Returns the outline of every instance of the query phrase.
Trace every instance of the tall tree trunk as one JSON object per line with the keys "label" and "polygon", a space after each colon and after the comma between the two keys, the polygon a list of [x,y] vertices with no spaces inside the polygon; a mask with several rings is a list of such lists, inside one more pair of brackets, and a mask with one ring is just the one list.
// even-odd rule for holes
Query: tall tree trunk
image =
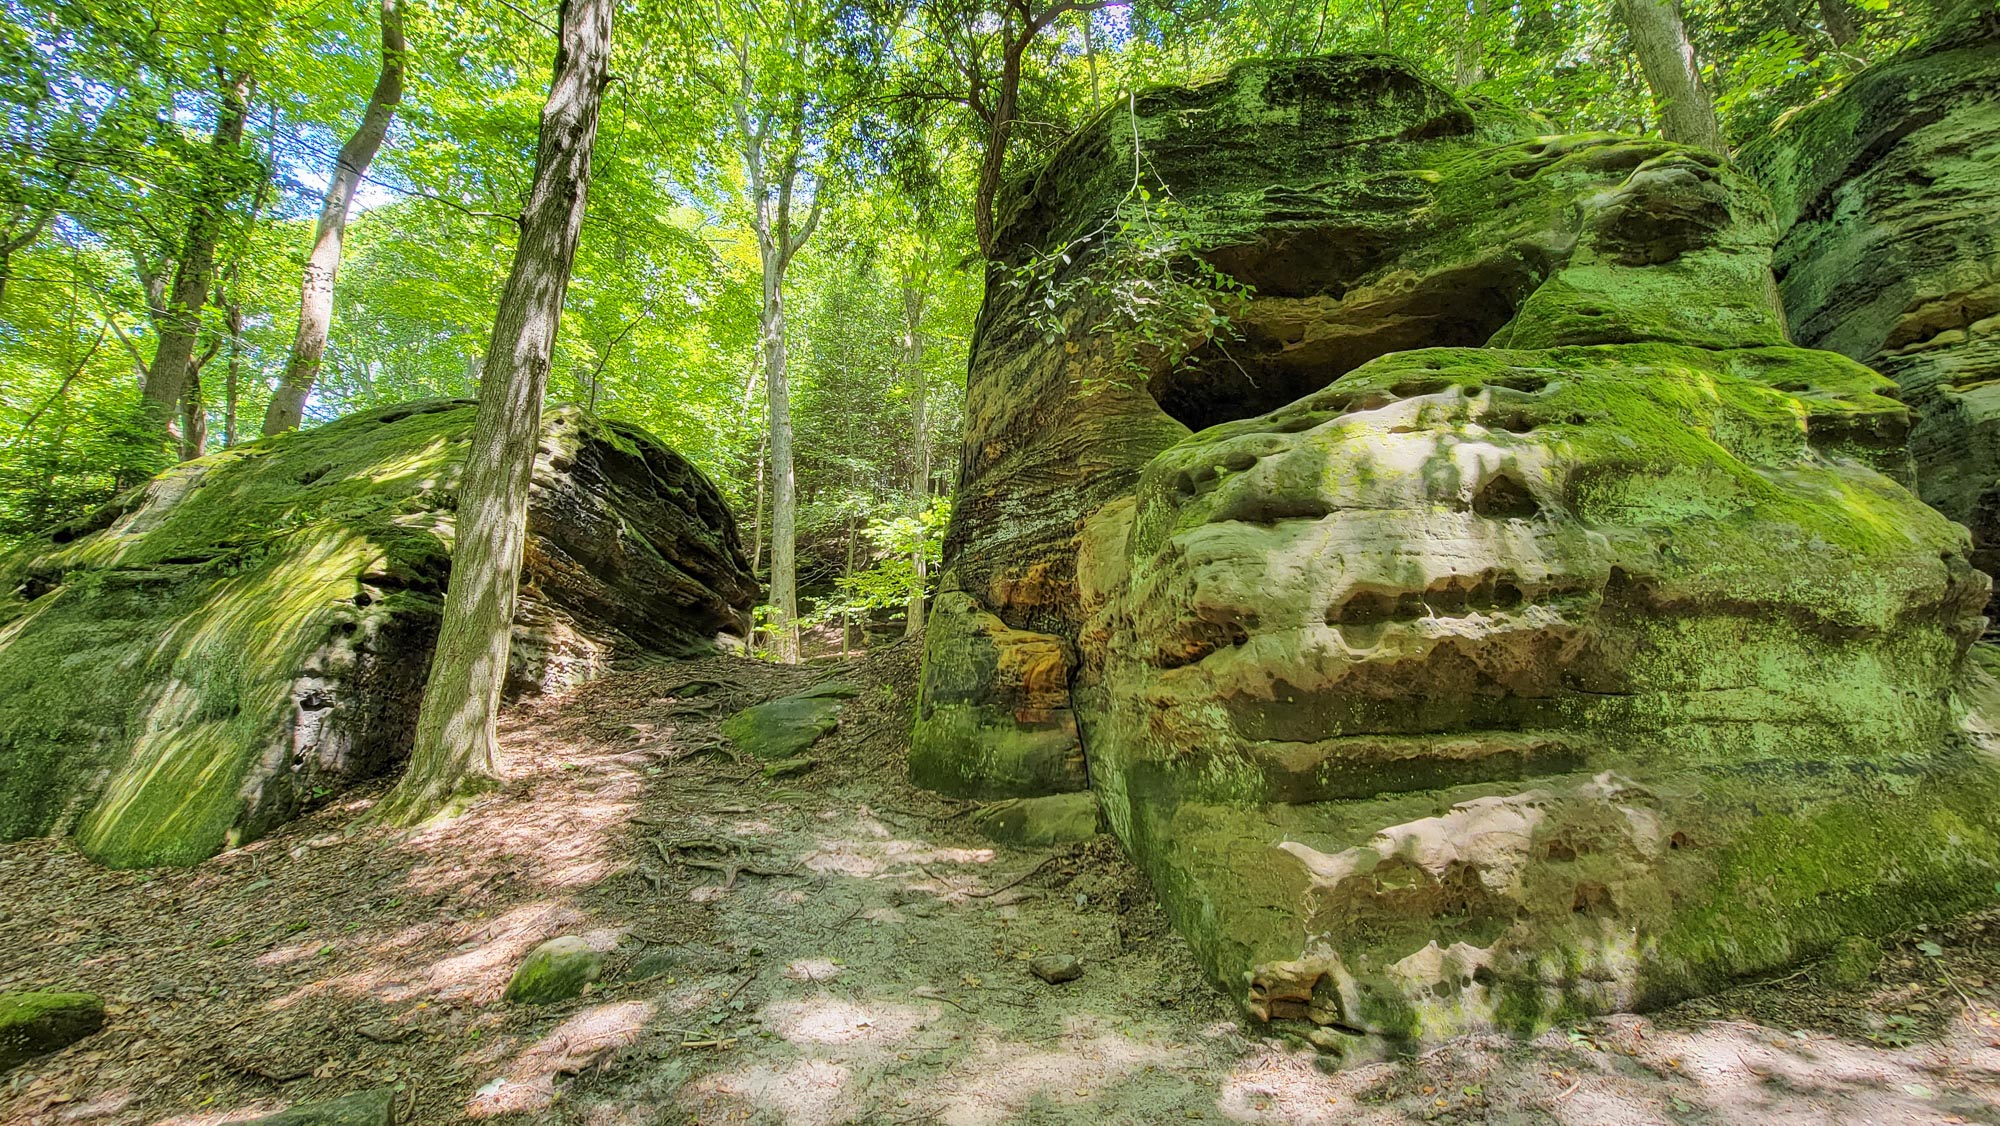
{"label": "tall tree trunk", "polygon": [[1463,88],[1485,80],[1485,44],[1484,40],[1488,0],[1471,0],[1466,9],[1466,23],[1460,39],[1454,48],[1454,79],[1456,87]]}
{"label": "tall tree trunk", "polygon": [[488,349],[477,414],[459,493],[452,567],[435,654],[425,689],[408,770],[377,815],[404,824],[434,813],[456,797],[486,787],[497,774],[495,720],[508,663],[524,546],[530,486],[554,341],[584,217],[592,154],[609,63],[616,0],[563,0],[552,83],[541,119],[535,171],[510,274],[503,291]]}
{"label": "tall tree trunk", "polygon": [[[172,434],[175,415],[195,369],[193,352],[201,329],[202,312],[212,286],[216,251],[226,222],[228,205],[242,185],[241,146],[254,78],[248,70],[234,76],[222,75],[220,106],[202,183],[196,193],[170,292],[161,317],[154,358],[148,367],[142,399],[153,426],[164,437]],[[183,432],[180,443],[183,460],[200,455]]]}
{"label": "tall tree trunk", "polygon": [[1094,10],[1084,10],[1079,14],[1082,21],[1083,38],[1090,82],[1091,94],[1091,105],[1093,109],[1101,103],[1100,84],[1093,26],[1094,20]]}
{"label": "tall tree trunk", "polygon": [[982,254],[990,258],[994,253],[995,225],[993,207],[1004,168],[1007,149],[1018,110],[1018,93],[1022,70],[1022,58],[1037,29],[1030,23],[1029,29],[1017,35],[1010,28],[1003,31],[1003,49],[1002,68],[994,103],[988,116],[988,134],[976,187],[974,213],[975,235]]}
{"label": "tall tree trunk", "polygon": [[1661,120],[1661,132],[1668,140],[1706,148],[1718,155],[1727,155],[1711,97],[1702,79],[1699,64],[1674,0],[1618,0],[1618,6],[1631,35],[1633,45]]}
{"label": "tall tree trunk", "polygon": [[243,340],[244,316],[240,300],[231,300],[226,307],[228,337],[224,400],[224,449],[231,448],[238,443]]}
{"label": "tall tree trunk", "polygon": [[763,566],[762,555],[763,543],[765,538],[763,528],[765,518],[767,470],[768,430],[761,434],[755,461],[756,483],[756,498],[751,528],[752,550],[750,570],[754,580]]}
{"label": "tall tree trunk", "polygon": [[267,407],[262,433],[268,436],[297,427],[320,370],[328,338],[336,275],[341,258],[345,227],[354,197],[384,138],[402,96],[405,46],[399,0],[380,0],[381,69],[360,125],[340,150],[316,226],[314,243],[304,268],[298,326],[283,375]]}
{"label": "tall tree trunk", "polygon": [[1855,13],[1846,0],[1818,0],[1817,6],[1828,36],[1836,48],[1845,51],[1856,42],[1860,34],[1858,23]]}
{"label": "tall tree trunk", "polygon": [[796,486],[782,286],[784,265],[768,252],[764,266],[764,300],[760,321],[760,342],[764,359],[771,474],[771,555],[769,603],[772,609],[769,627],[773,651],[779,661],[794,664],[799,658],[796,579]]}
{"label": "tall tree trunk", "polygon": [[[851,583],[854,572],[858,531],[858,517],[851,514],[848,522],[845,567],[843,575],[846,585]],[[850,654],[851,648],[851,619],[850,610],[844,606],[841,613],[841,656],[844,661]]]}
{"label": "tall tree trunk", "polygon": [[184,386],[180,404],[181,414],[181,438],[183,461],[201,457],[205,452],[207,437],[207,411],[199,371],[190,372]]}
{"label": "tall tree trunk", "polygon": [[743,153],[762,277],[759,341],[767,408],[767,431],[771,461],[771,560],[769,593],[771,650],[779,662],[795,663],[799,656],[796,567],[796,487],[783,292],[785,275],[796,253],[809,241],[822,215],[823,196],[815,192],[806,221],[794,227],[791,207],[806,156],[804,142],[806,109],[802,93],[791,103],[789,125],[775,167],[769,164],[774,129],[781,115],[769,107],[759,110],[753,125],[754,82],[746,47],[738,56],[742,84],[731,107]]}
{"label": "tall tree trunk", "polygon": [[[910,507],[913,515],[921,518],[928,507],[931,463],[928,409],[928,380],[923,365],[924,345],[923,326],[930,276],[927,260],[924,270],[907,272],[903,280],[904,323],[903,346],[905,367],[912,379],[912,429]],[[917,636],[924,627],[926,604],[927,558],[921,534],[913,550],[913,585],[906,614],[905,637]]]}

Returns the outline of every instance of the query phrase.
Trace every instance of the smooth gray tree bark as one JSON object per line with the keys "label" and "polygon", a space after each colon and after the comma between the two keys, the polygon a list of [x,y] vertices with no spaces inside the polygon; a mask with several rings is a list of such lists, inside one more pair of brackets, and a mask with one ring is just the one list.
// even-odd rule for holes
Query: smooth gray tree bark
{"label": "smooth gray tree bark", "polygon": [[313,246],[304,268],[298,325],[283,375],[268,404],[261,432],[267,437],[297,427],[318,376],[328,341],[336,275],[342,255],[344,232],[353,199],[385,137],[402,96],[406,50],[399,0],[381,0],[380,28],[382,61],[380,72],[358,128],[339,151],[316,226]]}
{"label": "smooth gray tree bark", "polygon": [[1703,147],[1721,156],[1728,156],[1711,96],[1702,79],[1698,60],[1674,0],[1618,0],[1618,7],[1631,35],[1633,45],[1661,120],[1661,132],[1670,141]]}
{"label": "smooth gray tree bark", "polygon": [[255,77],[247,70],[235,75],[220,74],[220,105],[202,182],[194,197],[189,220],[164,307],[157,321],[158,333],[154,357],[147,366],[142,399],[150,422],[164,439],[179,430],[180,453],[184,460],[200,456],[199,438],[175,426],[183,397],[198,369],[194,352],[201,329],[203,310],[213,285],[216,251],[228,220],[227,207],[243,188],[245,162],[240,151]]}

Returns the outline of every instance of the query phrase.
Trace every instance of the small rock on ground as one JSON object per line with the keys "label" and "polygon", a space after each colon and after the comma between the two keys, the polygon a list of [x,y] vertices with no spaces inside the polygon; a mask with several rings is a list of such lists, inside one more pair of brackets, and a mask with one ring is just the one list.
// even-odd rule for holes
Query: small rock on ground
{"label": "small rock on ground", "polygon": [[822,692],[818,695],[806,693],[783,697],[750,707],[736,713],[722,723],[720,731],[742,752],[762,761],[791,759],[802,754],[823,736],[835,729],[842,698]]}
{"label": "small rock on ground", "polygon": [[103,1001],[94,994],[80,993],[27,992],[0,994],[0,1073],[35,1057],[61,1049],[98,1031],[103,1026],[105,1014]]}
{"label": "small rock on ground", "polygon": [[1045,955],[1034,959],[1029,965],[1032,973],[1046,983],[1053,985],[1076,980],[1082,976],[1082,968],[1078,959],[1070,955]]}
{"label": "small rock on ground", "polygon": [[276,1114],[252,1120],[243,1126],[397,1126],[396,1093],[393,1088],[381,1088],[326,1101],[302,1104]]}
{"label": "small rock on ground", "polygon": [[562,936],[544,942],[528,955],[514,973],[505,992],[505,1000],[531,1004],[545,1004],[571,999],[581,994],[588,985],[601,979],[604,961],[603,954],[590,948],[583,940],[574,936]]}

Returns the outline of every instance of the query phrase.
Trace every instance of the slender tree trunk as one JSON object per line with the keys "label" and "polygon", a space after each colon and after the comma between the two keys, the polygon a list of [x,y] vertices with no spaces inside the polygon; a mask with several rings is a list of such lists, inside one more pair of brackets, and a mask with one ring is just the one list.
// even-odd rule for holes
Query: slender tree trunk
{"label": "slender tree trunk", "polygon": [[[928,409],[928,380],[923,364],[924,347],[923,320],[928,296],[929,272],[927,267],[920,273],[905,273],[903,294],[905,323],[903,339],[904,365],[912,380],[912,430],[910,504],[912,514],[920,518],[928,507],[931,469]],[[919,535],[912,558],[914,580],[906,614],[905,637],[917,636],[924,627],[926,605],[927,561],[923,539]]]}
{"label": "slender tree trunk", "polygon": [[751,571],[753,578],[758,575],[762,566],[762,551],[764,539],[763,525],[765,520],[768,442],[768,429],[761,436],[755,462],[756,482],[756,496],[751,531],[752,544]]}
{"label": "slender tree trunk", "polygon": [[205,452],[207,437],[207,411],[199,371],[191,372],[185,383],[180,403],[181,415],[181,438],[184,460],[202,457]]}
{"label": "slender tree trunk", "polygon": [[[160,318],[155,355],[147,370],[143,401],[155,428],[164,437],[172,434],[174,415],[194,373],[194,349],[201,329],[202,312],[212,286],[216,252],[227,217],[226,208],[241,186],[241,144],[254,80],[250,71],[223,77],[217,123],[211,142],[206,175],[194,198],[189,222],[166,305]],[[180,443],[183,460],[200,455],[183,432]]]}
{"label": "slender tree trunk", "polygon": [[1674,0],[1618,0],[1618,7],[1630,31],[1633,45],[1661,120],[1661,132],[1668,140],[1706,148],[1719,155],[1727,155],[1713,103],[1701,76],[1699,64]]}
{"label": "slender tree trunk", "polygon": [[805,113],[802,95],[792,104],[787,136],[774,168],[768,163],[778,112],[765,108],[752,124],[751,109],[756,96],[747,54],[739,54],[742,84],[733,111],[744,158],[762,278],[759,342],[767,404],[767,432],[771,463],[771,559],[769,593],[771,651],[780,662],[795,663],[799,656],[796,566],[796,486],[783,293],[785,276],[796,252],[812,237],[822,213],[823,198],[816,191],[806,220],[794,229],[791,206],[803,170]]}
{"label": "slender tree trunk", "polygon": [[458,796],[486,787],[496,775],[495,720],[508,663],[523,555],[530,486],[554,339],[584,217],[592,153],[609,65],[615,0],[563,0],[552,82],[541,120],[533,185],[520,225],[516,255],[499,304],[480,391],[478,411],[459,492],[453,562],[436,649],[425,690],[408,769],[377,815],[404,824],[431,815]]}
{"label": "slender tree trunk", "polygon": [[796,486],[782,286],[784,266],[767,253],[764,268],[764,301],[760,323],[760,342],[764,359],[771,475],[771,555],[769,604],[772,608],[770,624],[773,651],[780,662],[795,663],[799,656],[796,579]]}
{"label": "slender tree trunk", "polygon": [[355,194],[383,140],[402,96],[405,46],[399,0],[382,0],[380,20],[382,66],[360,125],[339,152],[317,222],[314,243],[304,268],[298,325],[284,373],[268,404],[262,431],[265,437],[297,427],[320,370],[328,339],[337,271],[341,260],[344,230]]}
{"label": "slender tree trunk", "polygon": [[1461,38],[1454,49],[1454,77],[1456,86],[1462,88],[1482,81],[1485,77],[1484,57],[1485,53],[1484,38],[1488,0],[1471,0],[1466,12],[1467,22]]}
{"label": "slender tree trunk", "polygon": [[1860,32],[1855,13],[1846,0],[1818,0],[1817,6],[1828,36],[1836,48],[1845,51],[1859,38]]}
{"label": "slender tree trunk", "polygon": [[1083,38],[1090,82],[1091,94],[1091,105],[1094,110],[1101,102],[1099,76],[1093,28],[1094,18],[1094,10],[1085,10],[1080,13],[1083,27]]}
{"label": "slender tree trunk", "polygon": [[1003,31],[1003,49],[1002,70],[994,104],[988,123],[988,135],[976,187],[974,213],[975,234],[982,254],[990,258],[994,251],[995,227],[994,204],[1004,168],[1007,148],[1018,110],[1018,93],[1022,70],[1022,57],[1034,34],[1032,29],[1017,35],[1008,29]]}
{"label": "slender tree trunk", "polygon": [[226,306],[226,313],[228,334],[224,397],[224,428],[223,445],[225,449],[234,447],[238,441],[244,316],[241,301],[231,300]]}
{"label": "slender tree trunk", "polygon": [[[858,524],[858,518],[850,514],[848,523],[845,568],[842,576],[850,585],[854,573]],[[851,653],[851,617],[848,609],[843,608],[841,615],[841,656],[844,661]]]}

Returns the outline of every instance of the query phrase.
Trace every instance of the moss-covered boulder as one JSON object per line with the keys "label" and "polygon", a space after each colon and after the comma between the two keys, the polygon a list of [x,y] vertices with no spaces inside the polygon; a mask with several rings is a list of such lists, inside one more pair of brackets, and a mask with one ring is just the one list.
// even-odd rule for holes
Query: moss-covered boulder
{"label": "moss-covered boulder", "polygon": [[757,704],[733,714],[720,725],[721,732],[743,753],[768,763],[791,760],[800,756],[822,737],[836,729],[842,702],[856,695],[857,689],[848,682],[831,681],[795,694]]}
{"label": "moss-covered boulder", "polygon": [[251,1120],[244,1126],[398,1126],[397,1094],[394,1088],[381,1088],[323,1101],[301,1104],[278,1113]]}
{"label": "moss-covered boulder", "polygon": [[927,626],[927,649],[908,770],[919,785],[954,795],[985,798],[1033,796],[1078,791],[1087,785],[1076,721],[1069,705],[1068,683],[1074,663],[1070,645],[1060,637],[1012,628],[962,591],[945,590],[936,601]]}
{"label": "moss-covered boulder", "polygon": [[[1024,716],[1064,716],[1075,726],[1088,785],[1202,963],[1249,1015],[1412,1041],[1656,1004],[1993,898],[2000,865],[2000,771],[1985,721],[1963,722],[1967,663],[1990,584],[1970,563],[1968,535],[1910,493],[1909,414],[1888,380],[1843,356],[1791,346],[1770,270],[1774,215],[1756,183],[1699,150],[1611,134],[1519,138],[1394,59],[1376,55],[1249,63],[1206,87],[1150,92],[1090,124],[1017,189],[1001,252],[1014,265],[1051,246],[1073,251],[1057,283],[1085,296],[1058,333],[1035,310],[1044,293],[996,274],[974,344],[961,487],[946,550],[946,589],[928,635],[911,774],[963,794],[1015,785]],[[1166,349],[1095,327],[1117,319],[1091,278],[1135,260],[1093,234],[1126,207],[1134,161],[1172,197],[1179,242],[1256,293],[1232,310],[1233,332]],[[1002,643],[1059,654],[1029,710]]]}
{"label": "moss-covered boulder", "polygon": [[605,956],[576,936],[561,936],[539,944],[518,966],[504,992],[504,1000],[526,1004],[549,1004],[571,999],[582,994],[587,987],[602,978]]}
{"label": "moss-covered boulder", "polygon": [[1926,41],[1855,76],[1840,92],[1807,108],[1741,153],[1741,164],[1768,186],[1781,228],[1774,265],[1793,334],[1800,344],[1839,351],[1892,377],[1919,418],[1910,438],[1920,496],[1973,531],[1976,565],[2000,570],[2000,218],[2000,7],[1991,0],[1969,0]]}
{"label": "moss-covered boulder", "polygon": [[1118,535],[1096,540],[1123,552],[1124,579],[1104,600],[1079,687],[1091,772],[1112,826],[1133,848],[1200,958],[1250,1012],[1420,1039],[1654,1004],[1817,954],[1848,933],[1881,933],[1991,898],[2000,863],[2000,767],[1955,739],[1952,687],[1989,586],[1968,564],[1966,534],[1873,467],[1875,435],[1903,417],[1886,380],[1839,355],[1783,347],[1722,351],[1663,343],[1532,349],[1431,349],[1386,356],[1279,411],[1198,433],[1153,459]]}
{"label": "moss-covered boulder", "polygon": [[106,1016],[103,999],[87,993],[28,992],[24,993],[0,993],[0,1073],[38,1056],[59,1050],[100,1031]]}
{"label": "moss-covered boulder", "polygon": [[[193,862],[233,843],[251,840],[351,782],[391,771],[407,752],[448,574],[454,488],[475,411],[469,402],[434,401],[378,410],[178,465],[89,519],[0,557],[0,840],[53,832],[72,834],[87,853],[114,866]],[[707,651],[718,632],[734,632],[755,595],[730,514],[717,491],[693,466],[639,430],[567,408],[550,412],[537,459],[510,690],[517,693],[579,681],[619,659]]]}
{"label": "moss-covered boulder", "polygon": [[[937,608],[929,624],[912,768],[921,783],[976,796],[1017,795],[1077,786],[1084,776],[1064,691],[1086,616],[1076,574],[1086,516],[1128,495],[1150,459],[1194,430],[1278,408],[1381,355],[1410,348],[1499,344],[1519,348],[1668,341],[1718,348],[1775,346],[1787,342],[1770,283],[1771,214],[1761,191],[1706,153],[1653,140],[1604,134],[1519,138],[1517,125],[1485,130],[1467,105],[1393,56],[1357,55],[1243,63],[1222,80],[1191,89],[1156,89],[1104,112],[1027,177],[1007,187],[996,271],[1023,265],[1039,251],[1072,247],[1072,261],[1051,282],[1077,291],[1105,254],[1099,234],[1129,200],[1135,156],[1177,202],[1172,222],[1214,267],[1255,290],[1226,335],[1199,342],[1178,361],[1121,333],[1089,330],[1116,315],[1088,296],[1066,315],[1070,335],[1047,333],[1040,289],[994,274],[973,343],[966,407],[966,449]],[[1067,756],[1075,765],[1053,774],[1043,767]]]}

